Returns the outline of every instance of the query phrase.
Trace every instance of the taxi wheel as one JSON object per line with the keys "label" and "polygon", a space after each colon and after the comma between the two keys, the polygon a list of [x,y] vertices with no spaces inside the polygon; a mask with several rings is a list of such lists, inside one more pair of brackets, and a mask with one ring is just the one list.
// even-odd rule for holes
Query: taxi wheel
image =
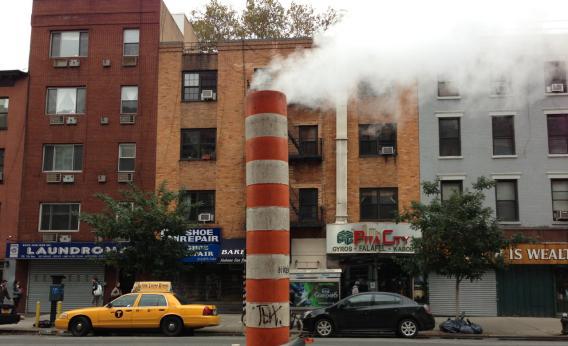
{"label": "taxi wheel", "polygon": [[176,336],[180,335],[183,330],[183,322],[179,317],[175,316],[167,316],[162,320],[161,325],[161,329],[164,335],[169,336]]}
{"label": "taxi wheel", "polygon": [[85,336],[90,332],[91,328],[91,324],[89,319],[83,316],[79,316],[71,320],[69,328],[73,336],[80,337]]}

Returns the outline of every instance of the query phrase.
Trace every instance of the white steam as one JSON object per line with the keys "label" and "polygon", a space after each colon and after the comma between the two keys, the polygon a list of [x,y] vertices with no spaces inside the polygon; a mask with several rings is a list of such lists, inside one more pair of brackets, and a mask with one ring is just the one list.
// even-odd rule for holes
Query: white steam
{"label": "white steam", "polygon": [[568,1],[533,1],[487,0],[465,1],[453,0],[431,1],[418,0],[414,1],[352,1],[352,8],[348,8],[342,21],[314,38],[314,48],[298,51],[285,58],[275,58],[267,68],[256,74],[252,84],[252,89],[273,89],[283,91],[291,103],[319,106],[338,97],[352,96],[361,81],[368,82],[377,93],[387,92],[392,86],[407,85],[424,81],[435,81],[442,76],[458,85],[462,94],[487,94],[493,80],[504,77],[513,89],[527,90],[527,86],[538,72],[543,77],[544,70],[543,61],[566,60],[568,41],[567,36],[557,32],[566,32],[562,16],[568,17]]}

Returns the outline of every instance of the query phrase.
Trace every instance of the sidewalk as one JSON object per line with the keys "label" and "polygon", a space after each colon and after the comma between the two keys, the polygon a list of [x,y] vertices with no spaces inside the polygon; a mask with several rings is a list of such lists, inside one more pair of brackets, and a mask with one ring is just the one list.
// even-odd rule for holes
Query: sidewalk
{"label": "sidewalk", "polygon": [[[446,319],[441,317],[436,319],[436,328],[431,331],[420,332],[420,336],[424,337],[459,338],[482,338],[487,337],[491,338],[514,339],[549,340],[568,340],[568,336],[561,335],[561,326],[559,318],[514,317],[471,317],[470,320],[475,323],[480,324],[483,328],[484,333],[480,335],[448,334],[439,331],[438,325]],[[221,314],[221,322],[220,326],[203,328],[196,331],[196,335],[243,335],[243,327],[241,323],[239,314]],[[17,334],[50,334],[54,333],[54,329],[39,329],[32,327],[35,320],[34,316],[30,315],[17,324],[11,325],[0,325],[0,334],[4,333]],[[49,315],[41,315],[41,320],[49,319]]]}

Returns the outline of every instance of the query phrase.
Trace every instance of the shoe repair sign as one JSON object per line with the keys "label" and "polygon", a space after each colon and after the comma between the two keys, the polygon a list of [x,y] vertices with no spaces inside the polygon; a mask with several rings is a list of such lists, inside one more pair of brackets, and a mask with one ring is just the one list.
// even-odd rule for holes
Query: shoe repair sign
{"label": "shoe repair sign", "polygon": [[410,228],[410,224],[404,223],[358,223],[354,224],[333,224],[327,225],[327,254],[357,253],[415,253],[412,244],[412,239],[416,237],[420,237],[420,233]]}

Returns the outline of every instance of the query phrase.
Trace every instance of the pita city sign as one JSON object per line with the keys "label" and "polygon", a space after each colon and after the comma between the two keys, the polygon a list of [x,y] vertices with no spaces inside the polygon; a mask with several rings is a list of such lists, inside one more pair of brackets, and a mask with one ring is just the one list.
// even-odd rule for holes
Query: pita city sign
{"label": "pita city sign", "polygon": [[328,254],[369,253],[415,253],[412,244],[412,239],[421,236],[420,232],[412,229],[408,223],[369,223],[341,224],[328,224],[326,241]]}
{"label": "pita city sign", "polygon": [[505,261],[510,264],[532,264],[536,265],[541,264],[568,264],[568,243],[537,243],[533,244],[528,243],[524,244],[517,244],[513,247],[504,250],[503,253]]}

